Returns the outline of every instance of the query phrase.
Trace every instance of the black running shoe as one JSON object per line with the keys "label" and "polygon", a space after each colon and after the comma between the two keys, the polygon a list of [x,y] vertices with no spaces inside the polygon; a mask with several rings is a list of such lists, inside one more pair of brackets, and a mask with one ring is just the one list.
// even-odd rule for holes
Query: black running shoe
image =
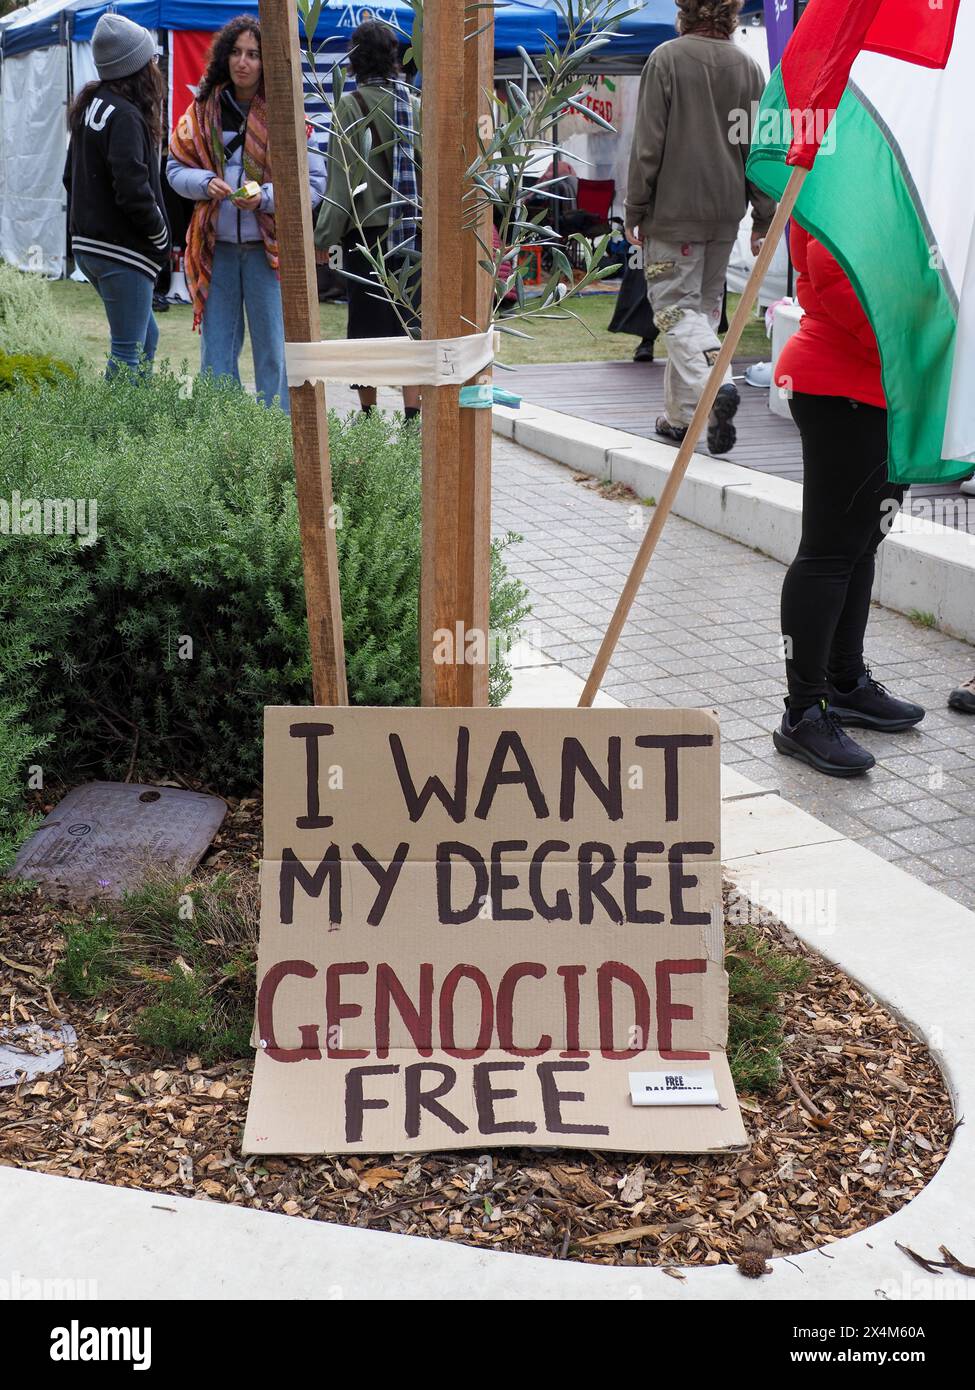
{"label": "black running shoe", "polygon": [[852,692],[841,692],[831,685],[828,689],[828,702],[831,712],[845,725],[869,728],[889,732],[900,731],[914,726],[925,717],[926,710],[918,704],[896,698],[881,684],[873,679],[869,667]]}
{"label": "black running shoe", "polygon": [[737,388],[731,383],[726,383],[719,388],[709,418],[707,437],[709,451],[714,455],[727,453],[733,448],[736,441],[736,430],[732,421],[738,409],[740,398]]}
{"label": "black running shoe", "polygon": [[875,758],[845,733],[837,717],[824,701],[807,709],[797,723],[791,724],[789,710],[785,713],[780,727],[773,732],[773,742],[779,752],[805,762],[824,774],[832,776],[855,776],[866,772],[875,765]]}
{"label": "black running shoe", "polygon": [[953,689],[948,698],[948,708],[967,714],[975,714],[975,676],[964,682],[960,687]]}

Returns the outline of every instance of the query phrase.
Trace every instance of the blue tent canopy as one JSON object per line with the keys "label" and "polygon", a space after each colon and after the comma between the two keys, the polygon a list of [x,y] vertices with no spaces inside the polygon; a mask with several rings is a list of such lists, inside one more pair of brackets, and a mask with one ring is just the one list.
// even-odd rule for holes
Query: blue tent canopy
{"label": "blue tent canopy", "polygon": [[[245,0],[110,0],[94,0],[72,0],[53,8],[42,6],[36,20],[16,12],[22,23],[0,26],[0,44],[5,57],[60,43],[67,37],[79,42],[90,41],[99,17],[110,8],[149,28],[214,32],[240,13],[257,12],[257,2],[248,5]],[[495,52],[500,56],[514,54],[520,46],[535,52],[543,50],[545,35],[554,40],[557,34],[557,15],[554,9],[520,0],[495,0]],[[315,35],[316,45],[339,46],[365,17],[383,20],[405,36],[412,31],[413,10],[404,0],[378,0],[370,5],[343,0],[325,0]]]}
{"label": "blue tent canopy", "polygon": [[0,21],[0,47],[5,58],[62,43],[69,38],[79,41],[89,40],[99,17],[110,8],[149,28],[159,28],[160,0],[113,0],[112,4],[89,0],[61,0],[61,3],[46,4],[40,3],[10,13]]}
{"label": "blue tent canopy", "polygon": [[[659,45],[676,37],[676,0],[617,0],[617,4],[607,6],[605,14],[600,16],[600,27],[606,19],[619,18],[618,29],[592,56],[586,67],[594,71],[611,71],[615,66],[630,69],[634,59],[644,59]],[[530,6],[540,12],[554,16],[557,22],[559,44],[564,45],[568,38],[569,30],[565,15],[565,0],[521,0],[522,6]],[[762,0],[746,0],[741,13],[755,12],[761,8]],[[539,51],[525,44],[529,53]]]}
{"label": "blue tent canopy", "polygon": [[113,4],[103,3],[92,4],[90,0],[77,0],[76,5],[69,6],[69,34],[72,41],[89,43],[99,18],[110,8],[131,20],[149,29],[159,29],[160,25],[160,0],[114,0]]}
{"label": "blue tent canopy", "polygon": [[[580,69],[582,73],[616,74],[639,73],[649,54],[661,44],[676,37],[676,6],[673,0],[616,0],[599,19],[599,28],[603,28],[605,18],[618,18],[617,30],[606,36],[607,40],[584,58]],[[568,43],[569,27],[565,17],[565,5],[557,0],[519,0],[523,6],[533,8],[538,14],[553,17],[557,25],[557,42],[561,48]],[[499,49],[497,71],[510,75],[518,70],[522,60],[502,54]],[[535,45],[525,44],[524,48],[530,55],[544,51],[544,39]],[[584,42],[587,34],[584,29],[579,38]]]}
{"label": "blue tent canopy", "polygon": [[[676,36],[675,20],[676,10],[674,0],[618,0],[618,5],[607,7],[606,20],[620,15],[618,30],[594,56],[594,62],[604,62],[607,58],[637,55],[645,57],[659,44]],[[569,30],[563,7],[554,0],[522,0],[542,12],[556,16],[560,44],[564,44],[568,37]],[[627,10],[635,10],[635,13],[627,15]],[[604,17],[600,15],[600,26]]]}
{"label": "blue tent canopy", "polygon": [[[386,22],[405,37],[412,32],[413,14],[411,6],[402,0],[377,0],[372,4],[352,3],[348,0],[325,0],[315,33],[315,44],[339,44],[365,17]],[[495,49],[498,54],[513,54],[520,45],[537,52],[544,47],[544,34],[554,39],[557,33],[557,13],[521,0],[495,0]],[[238,14],[248,12],[248,7],[239,0],[160,0],[162,28],[215,31]],[[256,2],[251,8],[256,14]]]}

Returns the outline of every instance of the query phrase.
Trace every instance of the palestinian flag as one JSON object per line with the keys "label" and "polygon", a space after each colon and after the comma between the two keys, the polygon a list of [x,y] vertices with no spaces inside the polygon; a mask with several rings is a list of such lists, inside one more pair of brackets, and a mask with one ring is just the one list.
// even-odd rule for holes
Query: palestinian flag
{"label": "palestinian flag", "polygon": [[878,338],[888,410],[891,480],[904,483],[948,482],[969,475],[975,462],[975,3],[954,0],[811,0],[762,99],[753,136],[747,175],[772,197],[781,197],[794,166],[810,167],[796,206],[795,218],[831,251],[848,275]]}

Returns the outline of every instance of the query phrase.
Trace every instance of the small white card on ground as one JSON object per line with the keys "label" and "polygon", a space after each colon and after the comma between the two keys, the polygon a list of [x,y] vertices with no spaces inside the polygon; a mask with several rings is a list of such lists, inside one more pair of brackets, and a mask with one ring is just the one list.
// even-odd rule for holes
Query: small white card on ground
{"label": "small white card on ground", "polygon": [[709,1070],[688,1071],[661,1071],[630,1073],[629,1080],[632,1103],[637,1106],[708,1105],[719,1105],[719,1097],[713,1071]]}

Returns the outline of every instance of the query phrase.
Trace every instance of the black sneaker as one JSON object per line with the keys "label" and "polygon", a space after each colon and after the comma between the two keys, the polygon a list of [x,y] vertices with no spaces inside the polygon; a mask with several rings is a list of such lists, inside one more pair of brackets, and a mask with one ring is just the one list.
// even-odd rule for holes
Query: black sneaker
{"label": "black sneaker", "polygon": [[632,357],[634,362],[653,362],[654,358],[654,340],[645,338],[640,341]]}
{"label": "black sneaker", "polygon": [[959,687],[952,690],[948,698],[948,708],[967,714],[975,714],[975,675]]}
{"label": "black sneaker", "polygon": [[719,388],[709,418],[707,437],[709,451],[714,455],[727,453],[733,448],[736,441],[736,430],[732,421],[738,409],[740,398],[737,388],[731,383],[726,383]]}
{"label": "black sneaker", "polygon": [[805,762],[824,774],[832,776],[855,776],[866,772],[875,765],[875,758],[845,733],[837,717],[824,701],[807,709],[796,723],[791,723],[788,708],[784,715],[781,726],[773,732],[773,742],[779,752]]}
{"label": "black sneaker", "polygon": [[863,727],[889,732],[900,731],[914,726],[925,717],[925,709],[917,704],[896,698],[882,685],[873,679],[868,668],[852,692],[840,692],[831,684],[828,689],[829,708],[844,725]]}

